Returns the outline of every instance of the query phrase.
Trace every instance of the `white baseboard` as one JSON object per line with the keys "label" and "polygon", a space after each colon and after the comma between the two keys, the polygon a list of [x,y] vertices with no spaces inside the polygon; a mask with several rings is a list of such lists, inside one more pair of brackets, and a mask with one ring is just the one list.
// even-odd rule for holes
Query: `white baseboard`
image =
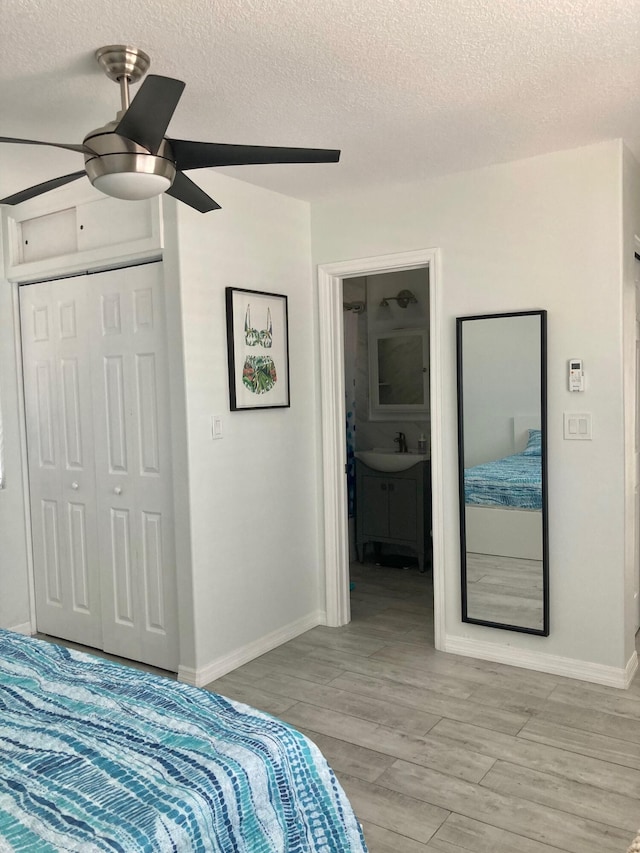
{"label": "white baseboard", "polygon": [[32,626],[30,622],[27,622],[8,628],[10,631],[28,636],[32,636],[34,633]]}
{"label": "white baseboard", "polygon": [[180,666],[178,670],[178,681],[201,687],[217,679],[239,667],[317,626],[326,624],[326,613],[322,611],[316,611],[292,623],[211,662],[205,666],[197,669]]}
{"label": "white baseboard", "polygon": [[630,685],[638,667],[638,657],[635,650],[624,668],[620,668],[504,646],[496,644],[447,635],[443,651],[460,655],[548,673],[626,690]]}
{"label": "white baseboard", "polygon": [[625,668],[625,682],[624,687],[625,689],[629,687],[638,669],[639,664],[637,651],[634,650]]}

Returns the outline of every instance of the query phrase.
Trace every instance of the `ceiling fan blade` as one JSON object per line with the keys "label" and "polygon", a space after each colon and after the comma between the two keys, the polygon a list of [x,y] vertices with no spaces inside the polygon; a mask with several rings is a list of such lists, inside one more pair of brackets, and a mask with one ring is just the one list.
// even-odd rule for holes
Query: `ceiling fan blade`
{"label": "ceiling fan blade", "polygon": [[340,150],[239,145],[168,139],[175,159],[177,168],[183,170],[221,166],[258,164],[339,162]]}
{"label": "ceiling fan blade", "polygon": [[14,205],[30,199],[85,176],[85,170],[65,175],[33,186],[2,199],[0,199],[0,204]]}
{"label": "ceiling fan blade", "polygon": [[81,153],[93,153],[91,149],[82,144],[66,144],[15,138],[5,137],[0,137],[0,143],[7,143],[24,144],[48,146],[75,151]]}
{"label": "ceiling fan blade", "polygon": [[148,149],[152,154],[156,154],[164,137],[165,132],[185,87],[185,83],[176,79],[150,74],[143,82],[116,129],[117,133]]}
{"label": "ceiling fan blade", "polygon": [[206,213],[222,207],[216,202],[191,180],[181,172],[176,172],[175,178],[173,183],[166,193],[202,213]]}

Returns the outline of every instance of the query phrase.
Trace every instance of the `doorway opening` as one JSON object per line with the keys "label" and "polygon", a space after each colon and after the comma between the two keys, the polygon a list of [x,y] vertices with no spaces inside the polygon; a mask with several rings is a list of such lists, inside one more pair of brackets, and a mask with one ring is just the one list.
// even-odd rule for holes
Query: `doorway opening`
{"label": "doorway opening", "polygon": [[429,268],[418,268],[343,279],[344,358],[350,594],[352,619],[378,626],[389,624],[404,632],[410,629],[409,610],[415,613],[416,633],[425,633],[432,613],[431,560],[431,503],[429,397]]}
{"label": "doorway opening", "polygon": [[[418,579],[422,568],[432,567],[433,587],[434,643],[436,648],[444,648],[444,576],[441,473],[442,469],[441,427],[442,403],[440,357],[441,326],[439,252],[434,249],[343,262],[319,267],[319,282],[324,510],[325,577],[327,624],[333,626],[346,625],[351,619],[350,590],[352,569],[355,583],[362,567],[359,562],[353,563],[354,549],[349,540],[348,450],[344,432],[347,419],[345,368],[345,324],[342,306],[363,301],[352,297],[359,278],[366,278],[374,295],[366,299],[372,306],[372,317],[384,326],[373,331],[373,340],[384,343],[375,349],[367,364],[371,366],[372,382],[366,381],[369,392],[367,412],[374,415],[364,432],[369,449],[395,450],[397,445],[429,457],[430,487],[423,492],[431,497],[430,523],[423,504],[419,509],[427,532],[420,549],[420,535],[414,535],[411,544],[401,530],[396,529],[374,545],[374,562],[393,562],[392,557],[413,566]],[[398,400],[381,372],[385,366],[384,354],[390,348],[389,337],[397,337],[398,313],[420,305],[422,299],[421,312],[413,314],[413,322],[403,318],[403,338],[416,331],[425,348],[423,395],[420,399],[420,382],[413,390],[411,400]],[[398,506],[387,504],[387,523],[391,515],[404,519],[406,506],[401,497]],[[400,491],[405,488],[411,493],[422,488],[419,484],[405,485],[411,478],[405,472],[397,475]],[[400,583],[400,577],[393,566],[378,566],[382,573]],[[395,475],[388,480],[386,490],[384,474],[377,486],[389,498],[389,483],[395,487]],[[393,292],[377,294],[377,289],[390,286]],[[355,535],[356,550],[364,544]],[[397,464],[399,454],[392,453],[393,465]],[[418,295],[408,286],[410,276]],[[401,340],[399,346],[406,349],[409,341]],[[407,428],[389,429],[403,423]],[[373,478],[379,465],[374,461]],[[417,300],[415,304],[404,290]],[[403,420],[398,416],[404,407]],[[427,446],[422,448],[421,435]]]}

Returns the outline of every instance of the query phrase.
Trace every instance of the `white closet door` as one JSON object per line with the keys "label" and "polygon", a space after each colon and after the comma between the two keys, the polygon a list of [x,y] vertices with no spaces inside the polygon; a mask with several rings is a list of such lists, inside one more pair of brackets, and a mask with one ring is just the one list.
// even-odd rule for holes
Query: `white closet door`
{"label": "white closet door", "polygon": [[85,303],[87,276],[20,288],[24,375],[37,620],[39,631],[97,648],[102,646],[99,563],[95,506],[95,485],[90,366],[87,353],[89,335]]}
{"label": "white closet door", "polygon": [[178,664],[177,612],[169,424],[168,380],[161,264],[148,265],[27,286],[20,289],[37,623],[39,631],[174,671]]}
{"label": "white closet door", "polygon": [[102,620],[104,650],[171,670],[177,669],[178,659],[175,557],[169,423],[168,376],[161,264],[150,264],[91,276],[95,331],[90,347],[93,382],[98,531],[101,562]]}

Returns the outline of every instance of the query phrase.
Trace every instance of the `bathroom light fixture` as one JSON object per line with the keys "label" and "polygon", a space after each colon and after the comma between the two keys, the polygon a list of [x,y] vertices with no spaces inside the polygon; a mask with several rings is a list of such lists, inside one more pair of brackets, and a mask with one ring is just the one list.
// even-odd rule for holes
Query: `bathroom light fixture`
{"label": "bathroom light fixture", "polygon": [[380,307],[389,307],[389,301],[397,301],[398,306],[405,309],[410,304],[417,303],[418,301],[414,294],[410,291],[405,289],[400,291],[396,297],[384,297],[380,303]]}

